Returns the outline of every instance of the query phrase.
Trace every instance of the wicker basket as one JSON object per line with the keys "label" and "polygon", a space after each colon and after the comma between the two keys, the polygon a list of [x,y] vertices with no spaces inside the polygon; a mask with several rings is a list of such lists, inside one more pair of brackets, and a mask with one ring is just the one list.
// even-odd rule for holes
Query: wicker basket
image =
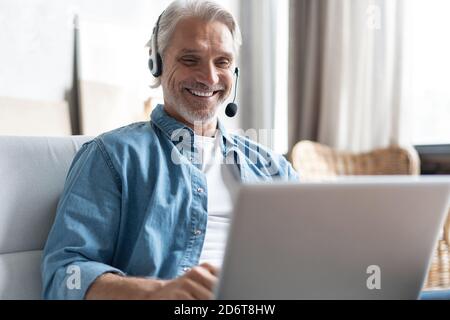
{"label": "wicker basket", "polygon": [[[417,152],[412,148],[407,148],[394,146],[365,153],[356,154],[347,152],[338,151],[327,146],[317,143],[309,141],[301,141],[294,146],[291,156],[291,160],[294,167],[299,173],[300,177],[303,181],[308,181],[343,175],[416,175],[420,174],[420,161]],[[450,288],[450,269],[449,271],[450,257],[449,249],[450,243],[450,211],[445,226],[433,256],[426,282],[424,289],[428,290]]]}
{"label": "wicker basket", "polygon": [[446,289],[450,288],[450,210],[444,227],[443,232],[438,242],[436,250],[434,252],[429,271],[426,281],[425,286],[426,290],[435,290]]}

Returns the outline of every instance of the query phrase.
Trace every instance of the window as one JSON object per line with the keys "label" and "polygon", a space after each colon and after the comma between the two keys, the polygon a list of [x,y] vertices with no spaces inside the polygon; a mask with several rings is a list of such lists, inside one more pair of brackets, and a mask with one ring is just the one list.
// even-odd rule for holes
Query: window
{"label": "window", "polygon": [[448,15],[450,11],[450,0],[415,0],[408,2],[411,16],[412,30],[409,34],[411,38],[412,52],[411,56],[412,62],[411,85],[412,90],[411,101],[411,127],[412,141],[415,145],[450,144],[450,42],[446,39],[450,26]]}

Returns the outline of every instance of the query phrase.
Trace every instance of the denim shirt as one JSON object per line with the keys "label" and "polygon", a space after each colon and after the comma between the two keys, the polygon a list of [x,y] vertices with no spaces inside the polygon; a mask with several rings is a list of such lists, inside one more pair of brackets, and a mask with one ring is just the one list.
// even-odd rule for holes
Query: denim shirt
{"label": "denim shirt", "polygon": [[[55,220],[44,249],[41,268],[43,283],[43,299],[83,299],[88,288],[100,275],[110,272],[126,276],[172,279],[179,276],[198,263],[202,248],[207,224],[207,200],[208,194],[206,178],[201,171],[193,141],[195,136],[193,131],[167,114],[161,104],[153,111],[150,122],[137,123],[103,134],[82,146],[72,162],[58,206]],[[245,137],[228,134],[220,121],[218,127],[222,135],[221,148],[224,159],[234,159],[233,163],[225,163],[236,167],[239,183],[279,180],[297,180],[298,176],[284,157],[275,154]]]}

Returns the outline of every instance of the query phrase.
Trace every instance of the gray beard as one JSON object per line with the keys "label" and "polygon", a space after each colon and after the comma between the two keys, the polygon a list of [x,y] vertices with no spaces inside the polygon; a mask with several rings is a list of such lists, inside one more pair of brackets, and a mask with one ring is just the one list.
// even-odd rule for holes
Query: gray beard
{"label": "gray beard", "polygon": [[203,123],[207,123],[214,119],[220,104],[217,105],[214,109],[210,110],[206,113],[199,110],[193,109],[187,106],[183,102],[171,101],[172,100],[179,100],[177,99],[169,99],[169,103],[173,106],[174,110],[186,121],[193,125],[200,122]]}
{"label": "gray beard", "polygon": [[175,107],[176,111],[188,122],[191,124],[195,124],[197,122],[203,122],[203,123],[211,121],[215,117],[218,107],[215,108],[206,113],[197,111],[196,110],[192,110],[181,105],[177,104]]}

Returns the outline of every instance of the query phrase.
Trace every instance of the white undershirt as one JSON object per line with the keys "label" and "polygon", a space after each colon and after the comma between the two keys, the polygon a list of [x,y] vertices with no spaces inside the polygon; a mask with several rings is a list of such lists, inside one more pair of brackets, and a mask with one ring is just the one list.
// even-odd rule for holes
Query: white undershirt
{"label": "white undershirt", "polygon": [[208,196],[208,204],[207,202],[208,216],[207,229],[199,263],[207,262],[218,267],[222,266],[222,263],[231,217],[234,193],[236,189],[236,167],[232,165],[228,165],[224,164],[220,143],[222,137],[218,131],[214,138],[196,136],[195,143],[200,153],[202,161],[202,171],[205,175],[207,180]]}

